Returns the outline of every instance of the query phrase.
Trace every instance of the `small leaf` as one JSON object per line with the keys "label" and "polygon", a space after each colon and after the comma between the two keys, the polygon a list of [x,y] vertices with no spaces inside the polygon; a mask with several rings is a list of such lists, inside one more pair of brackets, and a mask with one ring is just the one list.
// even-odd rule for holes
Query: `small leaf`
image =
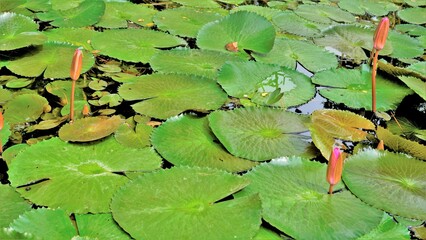
{"label": "small leaf", "polygon": [[397,15],[403,20],[410,23],[419,24],[425,24],[426,22],[426,17],[425,13],[426,13],[424,8],[417,7],[415,8],[406,8],[398,11]]}
{"label": "small leaf", "polygon": [[3,107],[5,108],[4,115],[5,121],[11,124],[30,122],[37,120],[44,111],[49,102],[43,97],[39,95],[35,94],[22,94],[24,95],[19,95],[15,97],[11,100],[7,102],[7,104]]}
{"label": "small leaf", "polygon": [[64,141],[69,141],[84,142],[96,140],[103,138],[113,133],[119,127],[123,120],[118,116],[114,116],[110,118],[100,117],[89,117],[80,119],[76,119],[73,123],[69,123],[63,126],[59,131],[59,137]]}

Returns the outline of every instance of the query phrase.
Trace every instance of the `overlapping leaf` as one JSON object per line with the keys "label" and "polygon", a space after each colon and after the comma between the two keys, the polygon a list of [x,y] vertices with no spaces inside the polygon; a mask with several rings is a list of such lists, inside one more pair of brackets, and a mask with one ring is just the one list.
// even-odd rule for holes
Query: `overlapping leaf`
{"label": "overlapping leaf", "polygon": [[64,141],[85,142],[97,140],[108,136],[118,129],[122,122],[123,122],[120,116],[114,116],[109,118],[107,117],[89,117],[76,120],[61,127],[58,133],[59,137]]}
{"label": "overlapping leaf", "polygon": [[316,4],[305,4],[297,6],[299,7],[293,12],[304,18],[314,22],[318,22],[324,24],[332,24],[334,20],[336,22],[341,22],[348,23],[355,22],[355,16],[339,8],[326,5]]}
{"label": "overlapping leaf", "polygon": [[15,97],[11,100],[7,102],[7,104],[3,107],[5,108],[4,115],[5,121],[9,123],[9,124],[13,124],[29,122],[37,120],[43,112],[47,109],[49,105],[47,99],[39,95],[35,94],[23,94]]}
{"label": "overlapping leaf", "polygon": [[96,26],[107,28],[125,28],[129,25],[127,21],[131,21],[137,24],[145,26],[152,24],[153,16],[158,12],[154,9],[140,4],[134,4],[131,2],[126,1],[124,2],[117,2],[111,1],[105,3],[105,12],[100,19]]}

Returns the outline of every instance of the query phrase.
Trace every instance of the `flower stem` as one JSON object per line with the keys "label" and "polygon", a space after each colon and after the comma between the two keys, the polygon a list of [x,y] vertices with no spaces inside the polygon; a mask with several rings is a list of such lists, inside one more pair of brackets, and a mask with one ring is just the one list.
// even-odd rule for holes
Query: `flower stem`
{"label": "flower stem", "polygon": [[74,98],[75,92],[76,80],[73,80],[72,83],[71,93],[70,110],[70,121],[72,124],[74,117],[74,100],[75,96]]}
{"label": "flower stem", "polygon": [[375,112],[376,112],[376,79],[377,67],[377,63],[378,55],[379,51],[375,51],[373,59],[372,77],[372,111]]}

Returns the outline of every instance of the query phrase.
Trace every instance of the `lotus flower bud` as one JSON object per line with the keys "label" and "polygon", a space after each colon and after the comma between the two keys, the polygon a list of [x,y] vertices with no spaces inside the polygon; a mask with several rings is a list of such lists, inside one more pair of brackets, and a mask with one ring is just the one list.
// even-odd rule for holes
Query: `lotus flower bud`
{"label": "lotus flower bud", "polygon": [[83,51],[79,48],[77,48],[74,53],[71,66],[70,75],[71,79],[75,81],[76,80],[79,78],[81,72],[82,66]]}
{"label": "lotus flower bud", "polygon": [[90,115],[90,111],[88,106],[89,105],[85,104],[82,111],[83,116],[85,116],[85,117]]}
{"label": "lotus flower bud", "polygon": [[374,43],[373,47],[374,49],[379,51],[383,49],[388,35],[389,27],[389,20],[387,17],[383,17],[385,18],[382,18],[375,32],[373,40],[374,40]]}
{"label": "lotus flower bud", "polygon": [[378,150],[384,150],[384,141],[382,140],[380,140],[376,148]]}
{"label": "lotus flower bud", "polygon": [[4,126],[4,118],[2,113],[0,110],[0,130],[2,130]]}
{"label": "lotus flower bud", "polygon": [[333,150],[329,159],[326,178],[330,186],[329,190],[329,194],[332,194],[333,187],[341,180],[342,171],[343,167],[343,157],[341,152],[339,148],[335,147]]}

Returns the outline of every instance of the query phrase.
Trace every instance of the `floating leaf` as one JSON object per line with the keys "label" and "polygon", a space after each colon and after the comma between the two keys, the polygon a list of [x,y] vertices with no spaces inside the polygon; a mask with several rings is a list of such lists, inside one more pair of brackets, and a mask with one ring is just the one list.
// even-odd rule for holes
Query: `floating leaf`
{"label": "floating leaf", "polygon": [[140,62],[147,63],[154,54],[159,51],[157,48],[167,48],[182,45],[186,45],[186,42],[182,39],[162,32],[143,29],[121,29],[119,30],[107,30],[98,35],[93,39],[92,44],[94,48],[100,51],[100,54],[131,62]]}
{"label": "floating leaf", "polygon": [[409,77],[401,76],[398,78],[403,82],[411,89],[416,93],[422,98],[426,101],[426,82],[421,80],[421,79],[413,77]]}
{"label": "floating leaf", "polygon": [[355,16],[337,7],[330,6],[326,5],[316,4],[305,4],[297,6],[299,7],[293,11],[301,17],[314,22],[318,22],[324,24],[332,24],[334,20],[336,22],[341,22],[348,23],[355,22]]}
{"label": "floating leaf", "polygon": [[231,10],[231,13],[239,11],[244,11],[253,12],[264,17],[270,21],[272,20],[272,18],[282,12],[276,9],[266,7],[262,7],[257,5],[241,5]]}
{"label": "floating leaf", "polygon": [[423,53],[423,48],[418,40],[407,35],[404,35],[394,31],[390,31],[389,34],[387,44],[389,44],[393,50],[390,56],[396,58],[412,58],[421,56]]}
{"label": "floating leaf", "polygon": [[[312,78],[312,82],[324,86],[328,86],[329,88],[320,89],[320,94],[326,98],[338,103],[343,103],[349,107],[357,109],[364,108],[371,111],[371,77],[370,70],[364,65],[362,71],[354,69],[345,69],[343,68],[324,71],[318,73]],[[383,111],[391,109],[395,109],[405,96],[413,92],[409,89],[385,79],[381,75],[377,75],[376,80],[377,88],[376,92],[377,96],[377,111]]]}
{"label": "floating leaf", "polygon": [[407,228],[403,225],[399,223],[395,222],[395,221],[392,217],[385,213],[384,212],[383,217],[381,222],[377,227],[367,234],[359,238],[356,239],[359,240],[375,240],[380,239],[384,240],[389,239],[411,239],[410,234]]}
{"label": "floating leaf", "polygon": [[426,35],[426,27],[420,26],[422,25],[410,24],[397,24],[394,29],[399,32],[406,33],[413,36],[419,36]]}
{"label": "floating leaf", "polygon": [[381,140],[383,140],[386,146],[398,152],[399,151],[406,152],[413,156],[418,158],[421,159],[426,160],[426,146],[413,141],[408,140],[396,135],[393,135],[390,131],[385,129],[385,128],[379,126],[376,133],[378,138]]}
{"label": "floating leaf", "polygon": [[11,88],[22,88],[27,86],[34,82],[34,79],[21,78],[18,78],[10,80],[6,83],[6,87]]}
{"label": "floating leaf", "polygon": [[128,83],[123,84],[119,89],[119,94],[126,100],[133,100],[146,99],[143,101],[132,105],[132,108],[138,113],[161,119],[166,119],[187,110],[209,110],[219,108],[226,100],[227,96],[214,81],[210,79],[192,75],[172,74],[153,74],[140,77],[136,82]]}
{"label": "floating leaf", "polygon": [[4,89],[0,88],[0,105],[4,106],[3,105],[7,102],[10,101],[13,97],[13,96],[12,92],[6,89]]}
{"label": "floating leaf", "polygon": [[[70,2],[72,3],[55,1],[50,10],[46,12],[37,13],[37,17],[43,21],[51,21],[50,24],[57,27],[84,27],[92,25],[98,22],[104,13],[105,9],[105,2],[102,0],[82,0],[77,3],[74,1]],[[70,5],[64,5],[64,3],[68,4]]]}
{"label": "floating leaf", "polygon": [[158,12],[154,9],[141,4],[134,4],[130,2],[124,1],[126,2],[105,2],[105,12],[96,25],[97,26],[105,28],[125,28],[129,25],[127,21],[131,21],[137,24],[142,25],[146,25],[152,23],[153,16]]}
{"label": "floating leaf", "polygon": [[411,23],[418,24],[425,24],[426,22],[426,13],[425,8],[416,7],[414,8],[406,8],[398,11],[397,15],[404,21]]}
{"label": "floating leaf", "polygon": [[155,15],[154,20],[158,28],[162,30],[167,31],[175,35],[177,35],[195,38],[198,32],[202,26],[210,22],[221,19],[225,13],[220,11],[216,10],[194,8],[184,7],[179,8],[171,8],[161,11]]}
{"label": "floating leaf", "polygon": [[[65,43],[48,42],[34,52],[29,52],[24,56],[13,61],[10,61],[7,67],[8,69],[16,74],[29,77],[36,77],[43,74],[45,78],[68,78],[70,74],[70,68],[74,52],[76,47]],[[87,71],[94,65],[94,59],[93,55],[86,51],[84,51],[84,56],[82,69],[82,73]]]}
{"label": "floating leaf", "polygon": [[30,122],[37,120],[40,116],[45,110],[48,105],[48,101],[43,97],[39,95],[35,94],[22,94],[24,95],[19,95],[15,97],[11,100],[7,102],[5,106],[4,117],[5,121],[11,124]]}
{"label": "floating leaf", "polygon": [[[60,99],[60,103],[61,105],[65,105],[69,103],[69,99],[71,95],[71,90],[72,84],[70,80],[67,81],[63,80],[57,80],[47,84],[45,88],[47,92],[56,96]],[[85,95],[81,85],[79,81],[78,80],[76,85],[75,92],[75,100],[83,100],[85,99]]]}
{"label": "floating leaf", "polygon": [[287,67],[292,69],[296,69],[296,64],[299,63],[305,68],[313,72],[315,72],[332,68],[336,68],[338,64],[335,55],[317,46],[304,41],[293,40],[281,38],[277,38],[274,45],[273,49],[267,54],[260,54],[254,53],[253,55],[257,61],[262,62],[276,64]]}
{"label": "floating leaf", "polygon": [[286,234],[297,239],[355,239],[370,231],[378,225],[382,216],[382,212],[364,203],[345,190],[343,184],[339,183],[336,187],[343,190],[332,195],[327,194],[328,184],[325,179],[327,165],[295,157],[290,157],[262,164],[245,175],[251,181],[250,185],[242,190],[241,195],[258,193],[262,202],[262,211],[263,219]]}
{"label": "floating leaf", "polygon": [[46,37],[42,33],[37,31],[38,26],[32,19],[25,16],[13,13],[6,12],[4,13],[0,13],[0,32],[2,33],[0,36],[0,51],[5,51],[12,50],[25,47],[32,45],[38,45],[42,44],[46,41]]}
{"label": "floating leaf", "polygon": [[282,31],[301,36],[308,37],[315,37],[321,35],[321,29],[325,27],[318,23],[314,23],[304,19],[300,17],[291,11],[283,11],[282,13],[275,16],[272,20],[275,25]]}
{"label": "floating leaf", "polygon": [[2,209],[2,213],[0,216],[0,239],[8,239],[8,235],[2,230],[10,225],[9,224],[21,214],[31,209],[31,205],[27,203],[24,199],[20,197],[19,193],[16,192],[15,189],[8,185],[0,185],[0,209]]}
{"label": "floating leaf", "polygon": [[80,236],[84,237],[88,237],[96,239],[112,239],[117,240],[126,239],[130,239],[129,235],[123,231],[113,219],[110,213],[104,214],[79,214],[75,216]]}
{"label": "floating leaf", "polygon": [[275,37],[275,30],[271,23],[263,17],[251,12],[241,11],[229,15],[218,21],[212,22],[205,25],[199,30],[197,38],[197,46],[203,49],[206,49],[226,52],[225,45],[232,42],[237,42],[239,47],[239,51],[250,50],[261,53],[267,53],[272,49]]}
{"label": "floating leaf", "polygon": [[205,77],[212,78],[212,79],[216,78],[218,71],[226,61],[242,61],[242,59],[234,55],[215,51],[183,48],[178,48],[167,51],[160,51],[151,58],[150,63],[151,67],[156,71],[167,73],[179,73],[192,74]]}
{"label": "floating leaf", "polygon": [[[315,90],[309,78],[302,74],[296,71],[275,65],[266,64],[255,62],[227,62],[222,68],[218,76],[218,82],[229,95],[240,98],[245,97],[250,97],[252,101],[258,104],[263,105],[279,106],[284,108],[292,106],[300,105],[309,101],[315,94]],[[279,96],[274,99],[274,93]]]}
{"label": "floating leaf", "polygon": [[426,219],[426,177],[424,173],[426,170],[426,164],[419,160],[405,156],[407,155],[393,153],[385,151],[370,150],[360,152],[348,158],[345,164],[345,169],[343,173],[343,180],[350,190],[359,198],[369,204],[377,208],[383,209],[387,212],[405,217],[419,219]]}
{"label": "floating leaf", "polygon": [[11,182],[24,197],[39,205],[46,205],[52,208],[59,207],[69,212],[82,213],[92,212],[90,213],[109,212],[109,203],[114,192],[129,179],[124,175],[128,171],[150,171],[160,167],[161,160],[151,148],[137,149],[127,148],[118,143],[112,138],[96,143],[81,145],[66,143],[57,138],[43,141],[31,146],[16,156],[10,165],[8,173]]}
{"label": "floating leaf", "polygon": [[[4,149],[2,147],[8,142],[9,138],[11,135],[10,126],[6,119],[6,122],[3,122],[3,125],[1,129],[0,130],[0,149]],[[3,153],[2,156],[3,158]]]}
{"label": "floating leaf", "polygon": [[184,165],[216,168],[234,172],[245,171],[256,165],[256,163],[236,157],[228,153],[221,145],[216,142],[217,140],[209,128],[207,118],[195,118],[188,115],[177,117],[168,120],[152,133],[151,140],[157,151],[168,161],[177,166]]}
{"label": "floating leaf", "polygon": [[146,147],[151,145],[149,138],[153,128],[145,124],[139,123],[138,123],[134,129],[128,124],[126,123],[122,123],[115,132],[114,135],[116,140],[123,145],[128,147],[135,148],[141,148]]}
{"label": "floating leaf", "polygon": [[220,6],[218,3],[213,0],[196,1],[190,0],[174,0],[172,1],[180,4],[184,6],[196,8],[219,8]]}
{"label": "floating leaf", "polygon": [[382,16],[387,15],[390,11],[394,11],[398,10],[399,7],[392,2],[384,0],[368,1],[370,0],[341,0],[338,4],[340,8],[341,8],[355,14],[359,15],[363,15],[367,13],[371,15]]}
{"label": "floating leaf", "polygon": [[103,138],[113,133],[119,127],[122,122],[121,116],[114,116],[110,118],[100,117],[89,117],[76,120],[63,126],[59,131],[59,137],[64,141],[69,141],[84,142],[96,140]]}
{"label": "floating leaf", "polygon": [[310,128],[313,141],[315,145],[321,152],[325,159],[328,159],[336,139],[351,141],[355,142],[359,141],[366,140],[367,134],[366,130],[374,130],[375,126],[372,122],[357,114],[347,111],[327,109],[314,111],[311,116],[312,124]]}
{"label": "floating leaf", "polygon": [[[231,238],[240,239],[251,239],[259,229],[260,221],[260,202],[258,196],[254,195],[238,199],[221,201],[225,197],[243,188],[248,185],[248,181],[240,177],[219,170],[196,168],[175,167],[168,170],[163,170],[150,174],[146,174],[127,184],[117,192],[111,203],[111,208],[114,218],[124,230],[128,232],[135,239],[227,239]],[[169,188],[171,183],[174,188]]]}
{"label": "floating leaf", "polygon": [[[91,42],[93,38],[97,35],[101,34],[99,32],[85,28],[57,28],[53,29],[49,29],[48,31],[44,31],[45,35],[48,37],[49,41],[55,41],[60,42],[69,43],[75,46],[82,47],[87,50],[92,50]],[[85,54],[83,62],[86,58]]]}
{"label": "floating leaf", "polygon": [[27,133],[32,132],[38,130],[47,130],[52,129],[60,125],[66,121],[67,119],[68,121],[68,116],[64,116],[66,117],[63,117],[55,119],[50,119],[42,121],[34,125],[29,126],[26,131]]}
{"label": "floating leaf", "polygon": [[262,108],[241,108],[230,111],[217,111],[210,114],[209,117],[210,126],[213,132],[220,141],[230,153],[236,156],[256,161],[263,161],[284,156],[298,155],[304,153],[309,145],[306,136],[297,134],[308,130],[305,125],[307,117],[279,109],[267,108]]}

